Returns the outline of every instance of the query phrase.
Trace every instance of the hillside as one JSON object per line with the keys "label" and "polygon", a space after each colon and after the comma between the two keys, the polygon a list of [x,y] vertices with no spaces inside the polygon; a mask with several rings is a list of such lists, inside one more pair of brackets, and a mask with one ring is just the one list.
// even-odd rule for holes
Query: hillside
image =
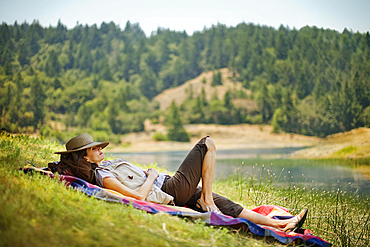
{"label": "hillside", "polygon": [[[230,89],[234,91],[238,91],[239,90],[244,91],[247,95],[251,95],[251,91],[244,88],[241,82],[235,80],[235,76],[232,71],[227,68],[224,68],[219,70],[222,76],[222,84],[224,85],[211,86],[213,74],[218,71],[212,71],[204,72],[200,75],[195,78],[190,80],[179,86],[165,90],[154,98],[153,100],[159,102],[161,111],[165,109],[170,105],[173,100],[175,101],[177,105],[181,105],[182,102],[189,97],[189,91],[193,92],[192,97],[196,97],[201,94],[203,88],[205,93],[207,101],[210,101],[212,96],[216,94],[218,99],[223,99],[226,92]],[[252,110],[257,108],[257,104],[253,100],[243,99],[243,104]],[[239,104],[241,105],[241,101]]]}
{"label": "hillside", "polygon": [[325,138],[322,142],[318,142],[316,146],[303,150],[297,152],[291,157],[296,158],[344,158],[348,159],[363,158],[370,158],[370,128],[359,128],[347,132],[335,134],[329,136]]}

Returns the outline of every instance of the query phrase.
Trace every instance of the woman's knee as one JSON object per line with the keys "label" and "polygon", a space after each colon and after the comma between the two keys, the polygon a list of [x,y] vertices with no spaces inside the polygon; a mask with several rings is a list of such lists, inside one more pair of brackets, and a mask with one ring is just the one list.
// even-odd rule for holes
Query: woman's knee
{"label": "woman's knee", "polygon": [[205,143],[207,147],[208,151],[216,151],[216,146],[214,142],[211,137],[207,137],[205,141]]}

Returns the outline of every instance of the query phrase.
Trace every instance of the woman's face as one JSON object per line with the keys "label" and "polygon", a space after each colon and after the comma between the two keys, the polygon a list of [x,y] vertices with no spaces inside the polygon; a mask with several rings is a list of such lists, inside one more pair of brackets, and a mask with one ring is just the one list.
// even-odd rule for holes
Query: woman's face
{"label": "woman's face", "polygon": [[96,147],[92,147],[85,150],[87,151],[87,156],[84,157],[88,162],[93,163],[98,163],[102,161],[105,157],[105,156],[102,151],[102,148],[98,146],[94,146]]}

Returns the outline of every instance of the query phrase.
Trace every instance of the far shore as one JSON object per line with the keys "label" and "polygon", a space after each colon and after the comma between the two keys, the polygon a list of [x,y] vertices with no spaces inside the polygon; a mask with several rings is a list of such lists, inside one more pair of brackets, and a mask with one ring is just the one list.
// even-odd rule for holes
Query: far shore
{"label": "far shore", "polygon": [[107,147],[107,152],[118,153],[141,152],[176,151],[190,150],[199,139],[205,136],[210,136],[216,144],[218,150],[245,149],[273,148],[296,147],[307,147],[291,155],[292,158],[329,158],[352,159],[370,158],[370,128],[361,128],[346,132],[332,135],[322,138],[282,132],[278,134],[272,132],[272,127],[269,125],[253,125],[245,124],[228,126],[212,124],[207,125],[203,124],[189,125],[184,126],[191,136],[191,142],[156,141],[152,139],[155,132],[166,133],[166,127],[158,124],[151,124],[148,120],[145,124],[145,131],[138,133],[131,133],[123,136],[119,145],[111,145]]}
{"label": "far shore", "polygon": [[156,132],[166,133],[166,127],[161,125],[155,125],[146,123],[145,131],[138,133],[131,133],[121,137],[121,145],[111,145],[107,147],[107,151],[116,153],[139,152],[172,151],[179,151],[190,150],[199,139],[205,136],[210,136],[216,144],[218,150],[243,149],[273,148],[294,147],[313,147],[324,141],[317,137],[310,137],[296,134],[282,133],[276,134],[272,132],[272,127],[268,125],[251,125],[247,124],[237,125],[228,125],[230,126],[212,124],[208,125],[202,124],[184,126],[191,136],[191,142],[157,141],[153,140],[153,134]]}

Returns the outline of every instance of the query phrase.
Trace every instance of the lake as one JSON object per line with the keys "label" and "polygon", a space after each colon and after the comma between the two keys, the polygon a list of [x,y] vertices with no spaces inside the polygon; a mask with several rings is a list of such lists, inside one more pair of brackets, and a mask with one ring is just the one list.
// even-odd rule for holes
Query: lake
{"label": "lake", "polygon": [[[314,189],[330,191],[339,189],[340,191],[353,192],[361,196],[370,196],[370,179],[369,175],[370,165],[362,166],[360,171],[359,166],[348,161],[338,160],[319,160],[297,159],[288,159],[290,154],[303,148],[273,148],[271,149],[263,149],[217,150],[216,161],[215,179],[219,179],[226,178],[234,174],[242,174],[249,177],[252,175],[257,179],[267,176],[272,176],[275,181],[279,180],[278,185],[285,185],[287,182],[303,184],[308,189]],[[108,157],[120,157],[131,162],[142,164],[147,164],[156,163],[160,166],[171,172],[175,172],[188,152],[186,151],[162,151],[164,152],[110,153],[105,154]],[[369,173],[363,173],[364,167]]]}

